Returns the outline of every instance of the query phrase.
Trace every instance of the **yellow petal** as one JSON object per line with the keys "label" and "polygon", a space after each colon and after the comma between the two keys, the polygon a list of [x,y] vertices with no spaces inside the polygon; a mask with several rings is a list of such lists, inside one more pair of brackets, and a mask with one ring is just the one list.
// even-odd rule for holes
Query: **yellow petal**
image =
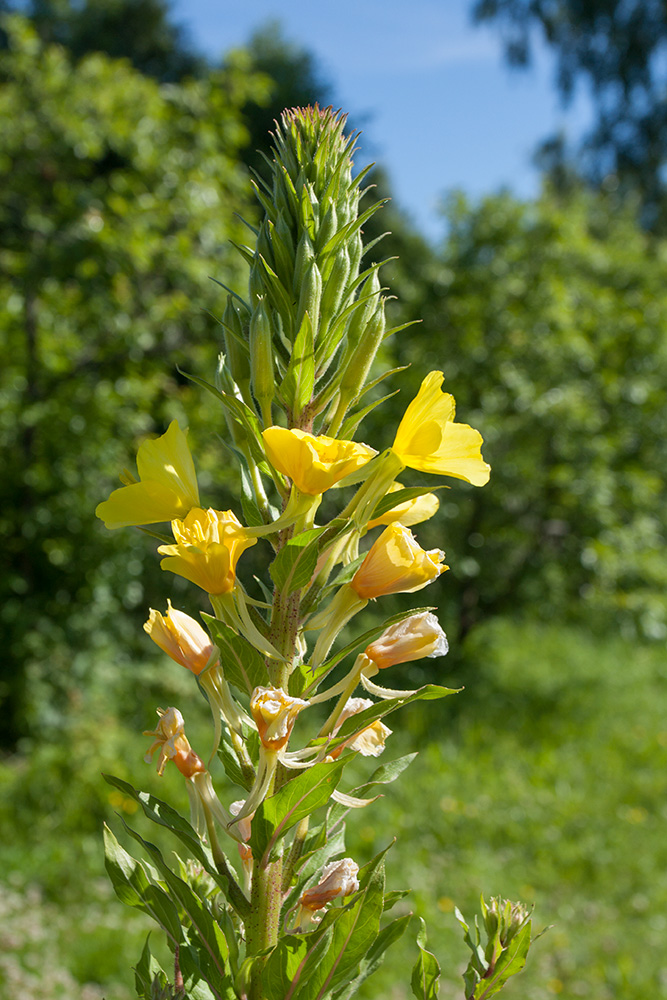
{"label": "yellow petal", "polygon": [[[434,493],[426,493],[420,496],[404,502],[390,509],[380,516],[368,522],[367,529],[369,530],[380,525],[387,525],[396,521],[408,527],[429,519],[436,513],[439,507],[439,499]],[[400,483],[394,482],[390,488],[389,493],[396,492],[403,488]]]}
{"label": "yellow petal", "polygon": [[315,436],[301,430],[271,426],[262,432],[267,456],[273,467],[291,479],[300,491],[309,495],[320,495],[346,476],[362,467],[376,454],[375,450],[365,445],[350,441],[339,440],[322,435]]}
{"label": "yellow petal", "polygon": [[184,506],[182,498],[172,489],[158,482],[146,481],[119,488],[111,493],[109,499],[99,504],[96,509],[96,516],[103,520],[107,528],[112,529],[128,526],[142,525],[168,521],[185,514],[188,508]]}
{"label": "yellow petal", "polygon": [[351,588],[364,600],[395,593],[410,593],[422,589],[448,568],[443,562],[445,553],[438,549],[426,551],[421,548],[410,531],[396,521],[388,526],[371,548],[350,584]]}
{"label": "yellow petal", "polygon": [[481,456],[482,435],[468,425],[455,423],[455,402],[452,396],[441,391],[444,374],[435,370],[425,378],[416,397],[409,405],[399,426],[392,449],[408,467],[421,471],[459,478],[478,486],[484,485],[489,479],[490,467]]}
{"label": "yellow petal", "polygon": [[173,489],[182,499],[186,509],[199,506],[199,494],[194,463],[187,442],[186,434],[180,429],[178,422],[173,420],[164,434],[156,439],[144,441],[137,451],[137,467],[141,481],[150,480],[162,483],[166,487]]}

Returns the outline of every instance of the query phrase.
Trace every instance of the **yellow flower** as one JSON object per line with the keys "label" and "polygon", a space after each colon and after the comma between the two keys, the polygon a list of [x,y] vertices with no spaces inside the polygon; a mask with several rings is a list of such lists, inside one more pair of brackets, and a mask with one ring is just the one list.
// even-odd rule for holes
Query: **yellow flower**
{"label": "yellow flower", "polygon": [[180,711],[173,707],[166,710],[158,709],[159,722],[156,731],[146,731],[144,735],[152,736],[156,739],[149,749],[144,758],[147,763],[151,762],[155,752],[159,749],[158,772],[161,776],[168,760],[172,760],[183,775],[187,778],[192,778],[197,774],[205,772],[206,768],[200,758],[192,750],[184,732],[184,721]]}
{"label": "yellow flower", "polygon": [[221,512],[210,509],[195,508],[189,512],[185,519],[172,521],[172,528],[176,543],[158,546],[158,552],[168,557],[161,560],[161,568],[182,576],[199,586],[212,596],[230,592],[235,584],[236,563],[243,551],[256,543],[256,539],[247,536],[242,526],[232,511]]}
{"label": "yellow flower", "polygon": [[262,744],[267,750],[278,751],[286,746],[298,714],[308,706],[308,702],[288,695],[280,688],[268,687],[256,687],[253,692],[250,701],[250,710],[257,727]]}
{"label": "yellow flower", "polygon": [[[396,521],[407,527],[428,520],[437,512],[439,505],[439,498],[433,493],[427,493],[397,505],[380,516],[369,521],[367,525],[368,530],[380,525],[387,525]],[[394,481],[387,492],[390,494],[404,488],[400,483]]]}
{"label": "yellow flower", "polygon": [[407,408],[398,428],[392,449],[408,467],[421,471],[459,478],[479,487],[489,481],[490,466],[483,460],[481,453],[482,436],[467,424],[454,423],[455,409],[454,397],[441,391],[441,386],[444,376],[442,372],[432,371],[424,380],[417,395]]}
{"label": "yellow flower", "polygon": [[172,520],[185,515],[191,508],[199,506],[200,501],[193,459],[188,446],[186,436],[176,421],[172,421],[166,433],[156,439],[143,442],[138,449],[137,465],[140,482],[132,482],[112,492],[109,499],[99,504],[95,514],[104,521],[106,527],[112,529],[127,526],[142,525]]}
{"label": "yellow flower", "polygon": [[150,617],[143,627],[156,644],[174,660],[197,675],[209,664],[212,654],[216,649],[209,636],[196,620],[183,612],[173,608],[169,600],[166,616],[150,608]]}
{"label": "yellow flower", "polygon": [[364,650],[365,654],[380,669],[423,658],[445,655],[449,649],[446,636],[435,616],[429,612],[422,612],[404,619],[386,629],[384,633]]}
{"label": "yellow flower", "polygon": [[409,593],[422,589],[449,567],[443,564],[445,553],[438,549],[426,551],[419,546],[411,531],[396,521],[387,527],[369,551],[350,584],[353,590],[364,600],[395,593]]}
{"label": "yellow flower", "polygon": [[314,496],[322,494],[340,480],[362,467],[376,454],[375,450],[365,445],[350,441],[338,440],[325,436],[315,436],[301,430],[272,426],[262,431],[267,457],[274,468],[290,478],[301,492]]}

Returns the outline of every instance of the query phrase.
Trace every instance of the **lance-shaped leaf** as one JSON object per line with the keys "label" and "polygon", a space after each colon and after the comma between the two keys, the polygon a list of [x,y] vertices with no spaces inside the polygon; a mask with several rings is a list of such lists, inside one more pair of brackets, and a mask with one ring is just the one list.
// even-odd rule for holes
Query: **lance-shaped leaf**
{"label": "lance-shaped leaf", "polygon": [[322,1000],[343,983],[348,983],[356,974],[359,966],[378,936],[384,896],[384,850],[359,872],[360,889],[339,914],[332,908],[322,922],[322,928],[327,929],[328,921],[333,919],[333,933],[327,953],[313,973],[306,989],[295,994],[295,1000]]}
{"label": "lance-shaped leaf", "polygon": [[154,919],[174,944],[178,944],[182,939],[181,925],[177,908],[167,894],[148,877],[144,865],[135,859],[121,847],[111,830],[105,824],[104,833],[105,855],[105,866],[115,891],[120,900],[126,904],[142,910]]}
{"label": "lance-shaped leaf", "polygon": [[375,941],[360,964],[359,972],[352,981],[334,993],[332,1000],[350,1000],[357,995],[359,989],[364,980],[374,973],[381,964],[388,948],[402,937],[412,918],[412,914],[408,913],[394,920],[381,930]]}
{"label": "lance-shaped leaf", "polygon": [[399,389],[388,394],[368,404],[363,408],[348,415],[340,429],[340,437],[346,439],[352,439],[359,425],[366,416],[376,408],[398,393]]}
{"label": "lance-shaped leaf", "polygon": [[168,983],[167,975],[152,954],[149,947],[150,934],[148,934],[140,959],[134,968],[135,978],[135,989],[139,1000],[153,1000],[155,993],[155,986],[162,990]]}
{"label": "lance-shaped leaf", "polygon": [[289,540],[278,554],[269,569],[272,578],[277,587],[286,595],[302,588],[310,582],[315,571],[320,549],[320,536],[327,530],[328,526],[304,531]]}
{"label": "lance-shaped leaf", "polygon": [[[368,781],[354,790],[354,795],[362,799],[366,798],[371,790],[378,784],[387,784],[393,782],[412,762],[419,755],[415,752],[404,756],[393,761],[381,764],[373,773]],[[328,819],[329,826],[332,830],[348,812],[349,808],[343,805],[336,804],[331,807]]]}
{"label": "lance-shaped leaf", "polygon": [[190,954],[197,966],[197,972],[207,984],[216,1000],[226,1000],[226,989],[222,987],[226,977],[226,965],[228,957],[228,947],[222,931],[204,902],[165,862],[159,849],[140,835],[126,824],[125,828],[129,835],[139,843],[149,855],[163,878],[170,894],[185,913],[198,939],[198,947]]}
{"label": "lance-shaped leaf", "polygon": [[259,652],[245,638],[221,621],[203,612],[201,616],[205,622],[220,652],[220,661],[226,680],[240,690],[251,694],[255,687],[267,684],[268,677],[265,661]]}
{"label": "lance-shaped leaf", "polygon": [[[237,423],[247,432],[249,445],[253,457],[257,463],[266,463],[260,424],[256,415],[245,403],[229,393],[222,392],[214,386],[200,378],[177,369],[182,375],[209,392],[222,404],[228,416]],[[268,465],[264,467],[268,470]]]}
{"label": "lance-shaped leaf", "polygon": [[332,791],[336,788],[348,759],[344,759],[332,762],[322,762],[301,772],[273,795],[263,801],[256,812],[252,822],[251,844],[255,858],[261,858],[262,865],[266,864],[271,852],[279,839],[300,820],[328,802]]}
{"label": "lance-shaped leaf", "polygon": [[406,705],[419,700],[434,700],[458,693],[459,689],[451,689],[435,685],[426,685],[404,697],[398,697],[377,702],[368,708],[346,719],[335,737],[329,745],[329,750],[334,749],[358,734],[374,722],[383,718],[387,715]]}
{"label": "lance-shaped leaf", "polygon": [[310,315],[306,312],[303,317],[298,333],[293,346],[287,371],[280,386],[279,393],[295,417],[300,415],[312,398],[315,379],[313,331]]}
{"label": "lance-shaped leaf", "polygon": [[287,935],[280,940],[277,946],[271,954],[262,973],[262,982],[265,987],[265,995],[271,997],[279,997],[283,1000],[292,1000],[296,995],[303,996],[313,972],[328,953],[333,935],[333,928],[329,927],[322,935]]}
{"label": "lance-shaped leaf", "polygon": [[411,984],[412,991],[417,1000],[436,1000],[440,986],[440,967],[434,955],[426,949],[426,930],[424,920],[419,917],[420,929],[416,939],[419,950],[419,956],[412,973]]}

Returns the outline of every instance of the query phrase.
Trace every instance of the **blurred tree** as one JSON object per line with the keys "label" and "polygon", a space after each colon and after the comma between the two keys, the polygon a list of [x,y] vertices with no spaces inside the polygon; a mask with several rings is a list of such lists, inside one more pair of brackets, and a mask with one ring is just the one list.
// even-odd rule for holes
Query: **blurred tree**
{"label": "blurred tree", "polygon": [[[1,693],[6,698],[0,742],[11,745],[26,728],[58,723],[63,705],[97,680],[109,684],[140,638],[146,598],[159,573],[152,540],[146,539],[147,560],[140,560],[130,531],[106,532],[93,516],[96,503],[107,495],[144,434],[162,432],[189,396],[188,419],[194,436],[203,412],[214,422],[221,415],[175,371],[176,364],[210,378],[222,340],[206,309],[222,312],[226,296],[208,277],[234,283],[242,269],[227,240],[244,238],[236,210],[251,218],[246,172],[239,162],[239,149],[248,139],[239,111],[258,86],[243,58],[201,81],[162,88],[127,65],[93,54],[73,66],[63,48],[43,45],[29,23],[15,16],[5,23],[11,44],[3,59],[0,92],[0,320],[4,355],[0,379],[0,431],[5,462],[0,488],[0,529],[4,538],[0,579],[0,620],[3,636]],[[112,646],[123,632],[122,653]],[[202,464],[202,485],[206,487],[206,457]]]}
{"label": "blurred tree", "polygon": [[[193,49],[184,29],[172,21],[168,0],[54,0],[0,0],[0,11],[18,11],[29,19],[43,42],[63,44],[76,60],[91,52],[103,52],[113,58],[127,58],[139,72],[163,82],[177,82],[187,77],[204,75],[208,67],[205,59]],[[7,37],[0,32],[0,39],[7,45]]]}
{"label": "blurred tree", "polygon": [[420,309],[424,325],[396,338],[393,350],[399,363],[413,362],[415,385],[424,369],[443,368],[458,405],[458,419],[480,429],[485,439],[484,453],[493,470],[490,484],[479,491],[461,484],[440,498],[452,531],[430,523],[419,529],[426,542],[440,543],[451,557],[452,570],[443,580],[454,604],[447,617],[457,616],[461,635],[484,616],[528,610],[546,619],[564,614],[577,614],[591,624],[597,611],[602,621],[659,638],[667,635],[667,567],[664,557],[665,467],[667,463],[667,412],[663,403],[667,375],[667,244],[649,239],[637,223],[633,205],[611,213],[606,197],[580,192],[563,201],[547,193],[536,203],[523,204],[504,194],[471,207],[462,196],[451,200],[448,212],[449,231],[438,272]]}
{"label": "blurred tree", "polygon": [[[579,162],[586,176],[599,183],[610,174],[618,178],[623,188],[635,188],[641,191],[648,223],[665,225],[665,166],[667,159],[667,76],[664,51],[667,40],[667,7],[664,3],[635,0],[474,0],[473,9],[475,20],[496,22],[502,34],[509,63],[521,67],[529,64],[535,36],[539,33],[557,55],[557,84],[565,100],[570,98],[581,79],[589,83],[597,115],[594,127],[580,152]],[[559,140],[549,140],[546,152],[561,177],[565,150]]]}

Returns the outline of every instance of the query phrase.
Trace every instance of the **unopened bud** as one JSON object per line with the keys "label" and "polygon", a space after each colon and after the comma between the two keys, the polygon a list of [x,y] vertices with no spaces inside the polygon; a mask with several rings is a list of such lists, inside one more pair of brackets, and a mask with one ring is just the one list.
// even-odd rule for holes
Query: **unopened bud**
{"label": "unopened bud", "polygon": [[320,879],[318,883],[304,892],[299,901],[302,907],[314,911],[322,908],[334,899],[344,897],[358,890],[359,886],[358,877],[359,867],[351,858],[346,858],[331,863],[324,868]]}
{"label": "unopened bud", "polygon": [[247,345],[247,313],[242,319],[241,306],[232,296],[228,294],[226,307],[222,318],[226,356],[226,363],[235,382],[241,387],[250,383],[250,370],[249,351]]}
{"label": "unopened bud", "polygon": [[446,654],[449,648],[446,636],[437,619],[431,612],[423,612],[411,616],[391,626],[376,640],[366,648],[365,655],[374,662],[379,669],[428,657],[432,658]]}
{"label": "unopened bud", "polygon": [[216,649],[209,636],[196,620],[184,613],[173,608],[169,600],[166,616],[150,608],[149,620],[143,625],[144,629],[157,645],[175,661],[198,675],[209,663]]}
{"label": "unopened bud", "polygon": [[254,309],[250,322],[249,337],[252,389],[254,395],[261,408],[270,407],[274,394],[273,347],[271,325],[264,301],[261,297]]}

